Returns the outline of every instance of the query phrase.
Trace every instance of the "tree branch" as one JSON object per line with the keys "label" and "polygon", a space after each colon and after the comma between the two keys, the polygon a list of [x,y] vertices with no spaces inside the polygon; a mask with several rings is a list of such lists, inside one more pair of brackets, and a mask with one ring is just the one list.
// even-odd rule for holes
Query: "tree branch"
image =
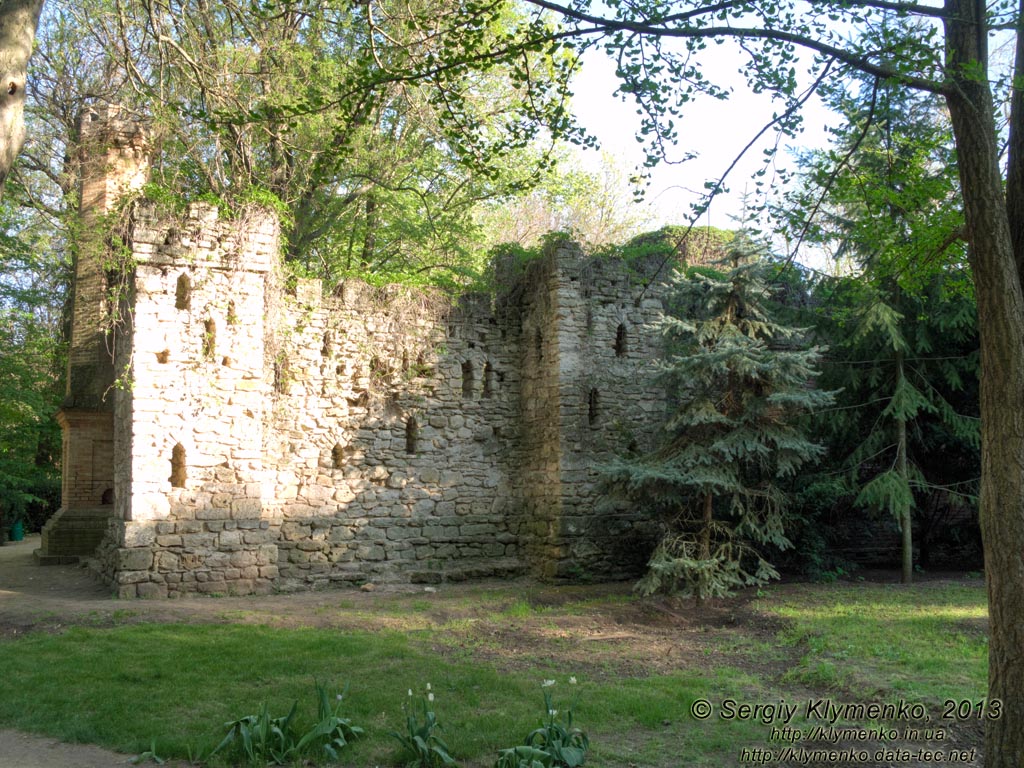
{"label": "tree branch", "polygon": [[[628,32],[662,38],[685,39],[729,38],[771,40],[786,42],[844,63],[855,69],[881,79],[894,80],[915,89],[945,95],[952,92],[952,88],[946,83],[923,77],[905,74],[884,65],[872,62],[867,56],[857,54],[805,35],[784,30],[726,26],[684,27],[675,28],[664,25],[667,20],[650,23],[594,16],[547,0],[524,0],[530,4],[557,13],[575,21],[595,25],[592,29],[578,31],[589,35],[601,32]],[[706,15],[712,13],[701,10]]]}

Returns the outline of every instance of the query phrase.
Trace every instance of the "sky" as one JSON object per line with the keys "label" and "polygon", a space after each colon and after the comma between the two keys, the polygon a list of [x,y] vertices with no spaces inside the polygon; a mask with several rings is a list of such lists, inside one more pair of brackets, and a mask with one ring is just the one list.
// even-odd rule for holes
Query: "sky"
{"label": "sky", "polygon": [[[680,127],[679,157],[686,151],[699,152],[699,158],[675,165],[662,164],[654,170],[646,197],[651,208],[655,227],[689,222],[690,205],[697,200],[706,180],[719,178],[741,150],[771,118],[773,105],[769,97],[752,95],[738,69],[740,58],[728,45],[705,49],[705,72],[720,84],[729,84],[734,92],[726,102],[708,98],[690,103]],[[612,156],[625,172],[631,172],[645,160],[642,146],[635,138],[639,124],[635,106],[613,95],[617,81],[613,62],[600,50],[592,50],[585,55],[582,69],[574,81],[574,111],[580,123],[599,140],[602,150]],[[744,192],[755,192],[752,176],[762,163],[762,151],[772,139],[767,135],[762,143],[752,148],[729,177],[730,194],[718,197],[698,224],[734,229],[737,217],[742,216]],[[826,124],[837,118],[812,99],[805,117],[805,130],[794,144],[804,147],[822,147],[827,143]],[[593,170],[601,166],[598,152],[584,151],[581,155],[583,164]],[[775,162],[792,165],[790,152],[782,151]]]}

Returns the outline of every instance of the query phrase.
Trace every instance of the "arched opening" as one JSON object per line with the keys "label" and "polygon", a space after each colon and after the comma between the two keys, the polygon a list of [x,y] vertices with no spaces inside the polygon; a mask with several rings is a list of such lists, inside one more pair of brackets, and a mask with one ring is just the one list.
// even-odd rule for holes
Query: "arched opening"
{"label": "arched opening", "polygon": [[216,343],[216,323],[212,318],[208,318],[204,323],[203,348],[204,357],[211,358],[214,356]]}
{"label": "arched opening", "polygon": [[173,447],[171,457],[171,471],[169,479],[172,487],[183,488],[187,479],[186,464],[186,455],[185,448],[179,443]]}
{"label": "arched opening", "polygon": [[474,375],[473,366],[470,361],[464,361],[461,366],[462,376],[462,398],[471,398],[473,394],[474,384]]}
{"label": "arched opening", "polygon": [[588,398],[588,423],[592,428],[597,422],[599,414],[599,394],[596,388],[589,389]]}
{"label": "arched opening", "polygon": [[191,293],[192,287],[191,280],[187,273],[182,273],[177,279],[175,295],[175,308],[179,310],[189,310],[191,303]]}
{"label": "arched opening", "polygon": [[406,449],[406,453],[410,455],[416,455],[418,448],[418,424],[415,418],[411,416],[407,419],[405,427]]}
{"label": "arched opening", "polygon": [[494,394],[494,386],[495,374],[493,366],[488,362],[484,365],[483,376],[483,387],[482,398],[491,398]]}
{"label": "arched opening", "polygon": [[624,357],[627,351],[627,331],[625,323],[620,323],[617,328],[614,346],[615,356],[618,357]]}

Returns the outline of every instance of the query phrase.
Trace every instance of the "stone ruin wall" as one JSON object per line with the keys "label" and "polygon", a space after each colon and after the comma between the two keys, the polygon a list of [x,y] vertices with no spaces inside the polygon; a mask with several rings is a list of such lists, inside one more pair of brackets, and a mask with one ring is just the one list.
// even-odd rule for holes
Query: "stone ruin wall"
{"label": "stone ruin wall", "polygon": [[114,513],[93,565],[124,596],[170,596],[186,593],[257,593],[338,583],[428,582],[530,573],[548,579],[621,578],[636,574],[649,553],[652,530],[635,512],[599,498],[595,464],[632,438],[647,443],[664,405],[641,371],[657,352],[647,326],[662,308],[657,286],[641,296],[642,282],[616,261],[585,259],[575,246],[562,246],[516,274],[508,263],[498,282],[509,287],[496,298],[469,295],[453,306],[440,295],[347,282],[325,297],[318,282],[300,281],[288,291],[280,282],[276,221],[255,210],[232,222],[220,221],[213,207],[195,205],[184,222],[163,221],[146,205],[134,208],[130,244],[134,263],[115,364],[128,384],[114,391]]}

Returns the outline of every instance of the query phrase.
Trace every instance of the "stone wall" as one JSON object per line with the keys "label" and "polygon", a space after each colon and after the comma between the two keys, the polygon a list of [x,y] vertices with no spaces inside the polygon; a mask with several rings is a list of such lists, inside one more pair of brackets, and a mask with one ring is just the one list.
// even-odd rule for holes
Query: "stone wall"
{"label": "stone wall", "polygon": [[135,209],[131,243],[134,261],[126,322],[119,335],[117,368],[127,383],[115,399],[115,514],[95,562],[123,596],[264,592],[336,583],[440,581],[531,573],[547,579],[620,578],[635,574],[649,552],[652,530],[635,513],[600,498],[596,464],[632,440],[648,441],[663,403],[642,372],[655,352],[646,326],[660,310],[657,286],[643,294],[648,278],[618,262],[585,258],[576,246],[565,244],[518,272],[506,263],[497,281],[507,287],[498,297],[467,295],[454,304],[442,294],[347,281],[326,297],[319,283],[300,280],[288,291],[277,274],[277,230],[273,217],[253,210],[239,221],[221,222],[212,206],[195,205],[183,222],[164,221],[145,205]]}
{"label": "stone wall", "polygon": [[124,382],[115,400],[115,515],[98,555],[100,570],[117,585],[121,596],[154,596],[187,592],[266,592],[278,577],[276,539],[265,513],[264,429],[270,410],[271,385],[265,359],[267,294],[275,288],[278,241],[277,222],[265,212],[251,211],[236,222],[219,222],[215,207],[196,204],[181,223],[158,218],[151,207],[136,207],[130,242],[134,260],[125,326],[119,329],[117,368]]}
{"label": "stone wall", "polygon": [[[527,265],[507,258],[496,265],[497,296],[468,295],[454,301],[438,293],[346,282],[326,296],[318,282],[281,283],[277,221],[257,208],[223,221],[213,206],[195,205],[181,218],[138,202],[121,216],[118,237],[86,237],[76,269],[76,320],[65,425],[64,506],[101,505],[75,546],[94,552],[93,566],[125,597],[172,596],[189,593],[260,593],[338,583],[436,582],[527,573],[551,580],[625,578],[640,571],[654,541],[649,521],[600,492],[599,465],[620,449],[650,443],[665,404],[647,374],[658,349],[649,326],[660,312],[663,287],[656,266],[588,258],[567,242]],[[137,186],[144,170],[135,127],[107,114],[106,171],[115,177],[83,191],[83,218],[90,203],[109,211],[117,190]],[[62,546],[55,532],[48,545],[56,552]]]}
{"label": "stone wall", "polygon": [[650,553],[656,533],[647,519],[600,493],[599,465],[627,447],[648,447],[664,411],[664,399],[650,379],[650,364],[659,354],[651,326],[661,310],[664,285],[655,279],[662,264],[628,264],[615,260],[585,257],[576,247],[558,248],[530,267],[523,279],[505,275],[502,281],[518,289],[521,321],[520,368],[522,375],[519,415],[523,436],[515,463],[521,468],[522,505],[516,530],[529,553],[535,574],[548,579],[625,578],[639,574]]}

